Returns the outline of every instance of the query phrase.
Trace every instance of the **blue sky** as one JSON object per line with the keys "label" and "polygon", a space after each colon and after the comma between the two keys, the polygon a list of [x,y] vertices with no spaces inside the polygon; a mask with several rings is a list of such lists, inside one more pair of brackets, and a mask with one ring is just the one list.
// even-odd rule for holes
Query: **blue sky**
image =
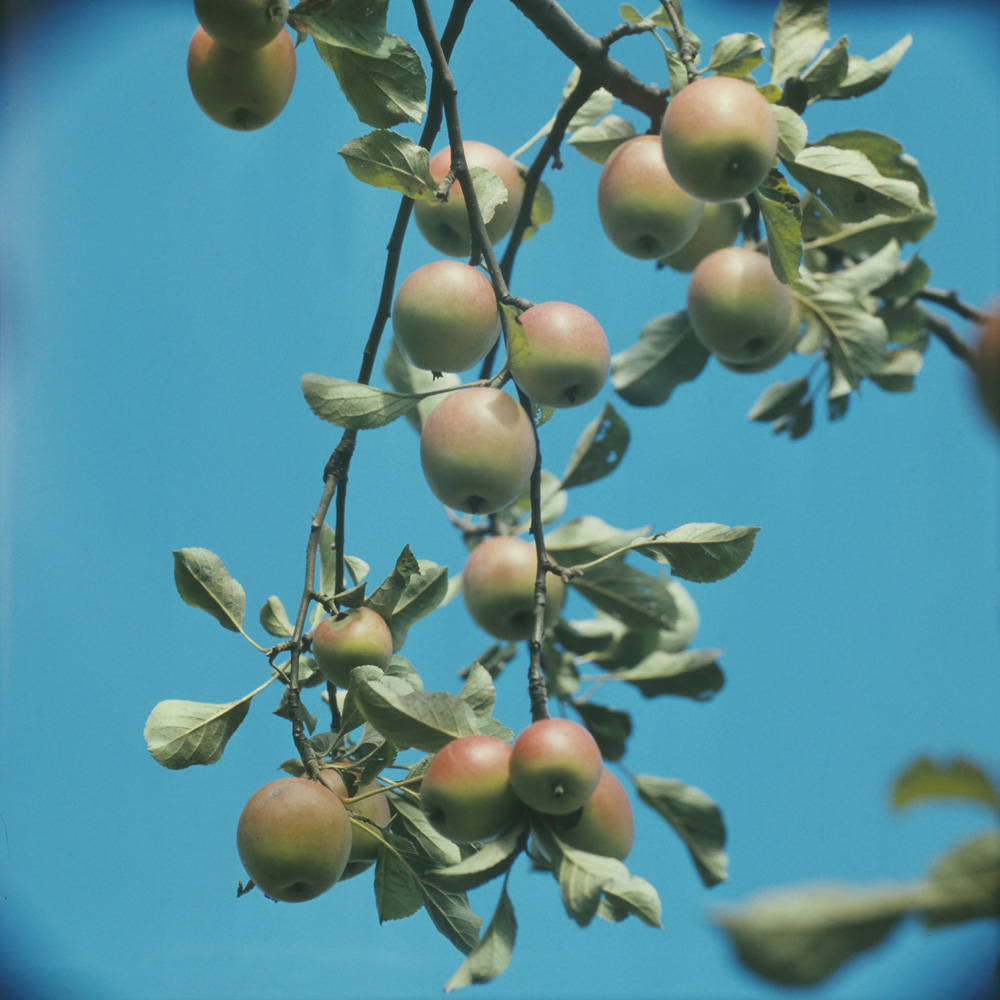
{"label": "blue sky", "polygon": [[[297,908],[236,896],[235,822],[244,801],[294,750],[265,693],[216,766],[168,773],[146,754],[141,727],[161,698],[230,702],[258,685],[266,667],[250,646],[177,598],[170,550],[199,545],[216,551],[248,592],[249,621],[271,593],[294,605],[323,465],[340,432],[310,415],[297,386],[304,370],[353,378],[375,306],[396,197],[353,182],[336,150],[365,131],[315,53],[303,46],[293,99],[273,125],[249,135],[224,131],[199,112],[188,90],[183,64],[195,16],[187,3],[65,4],[4,36],[0,213],[2,232],[2,536],[0,547],[0,971],[33,995],[72,998],[435,997],[461,958],[422,916],[380,927],[363,876]],[[700,886],[681,843],[650,811],[637,807],[638,840],[629,868],[656,884],[664,904],[663,932],[628,923],[579,929],[564,916],[554,882],[517,866],[510,885],[520,933],[511,968],[483,997],[872,998],[932,998],[956,968],[983,982],[996,956],[996,927],[969,925],[929,935],[913,923],[815,991],[779,991],[743,972],[707,919],[711,907],[802,880],[901,881],[918,877],[938,854],[989,821],[972,806],[889,812],[887,787],[914,755],[970,754],[998,773],[996,718],[1000,697],[1000,446],[971,401],[968,372],[935,343],[913,394],[899,397],[867,386],[845,419],[792,444],[744,416],[769,381],[803,374],[810,362],[791,358],[778,372],[742,378],[713,365],[660,409],[633,410],[610,391],[543,427],[545,465],[560,473],[581,430],[609,399],[629,422],[633,440],[619,475],[573,492],[567,517],[592,513],[622,527],[706,521],[762,526],[751,561],[728,581],[689,587],[702,615],[696,645],[723,648],[727,687],[709,704],[617,697],[636,719],[628,768],[678,778],[708,792],[725,812],[731,880],[708,893]],[[1000,18],[994,4],[832,4],[830,32],[871,58],[911,31],[915,42],[885,87],[868,97],[809,110],[811,136],[853,127],[887,131],[918,159],[940,215],[921,251],[937,284],[982,305],[998,292]],[[512,290],[526,299],[568,299],[595,313],[619,351],[651,316],[683,307],[684,279],[622,256],[602,237],[593,200],[599,167],[566,150],[564,171],[550,177],[556,217],[520,254]],[[477,4],[453,63],[466,136],[514,150],[551,116],[569,67],[512,7]],[[350,474],[347,545],[381,580],[407,542],[418,556],[460,568],[463,544],[421,478],[414,432],[403,421],[362,436]],[[414,628],[404,651],[431,686],[458,690],[457,671],[488,644],[456,602]],[[709,1],[690,8],[688,22],[706,43],[734,30],[768,35],[770,5]],[[529,719],[519,661],[499,679],[497,715],[516,729]],[[643,38],[623,41],[616,54],[646,80],[664,78],[659,47]],[[570,3],[584,28],[599,34],[618,21],[615,3]],[[404,247],[401,275],[434,257],[414,229]],[[392,3],[389,27],[418,44],[409,4]],[[474,894],[477,911],[489,917],[498,887]]]}

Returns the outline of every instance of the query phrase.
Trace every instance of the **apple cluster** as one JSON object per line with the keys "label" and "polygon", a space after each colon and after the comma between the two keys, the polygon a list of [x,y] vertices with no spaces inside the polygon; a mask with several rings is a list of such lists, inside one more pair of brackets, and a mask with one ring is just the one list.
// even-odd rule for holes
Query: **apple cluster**
{"label": "apple cluster", "polygon": [[605,767],[597,743],[586,728],[568,719],[552,718],[532,722],[510,745],[495,736],[471,735],[452,740],[435,755],[423,777],[419,797],[422,810],[436,830],[458,844],[483,843],[497,838],[526,812],[546,823],[563,844],[581,851],[625,860],[634,842],[634,819],[629,796],[619,780]]}
{"label": "apple cluster", "polygon": [[746,213],[744,199],[765,180],[777,157],[778,123],[769,102],[751,83],[735,77],[711,76],[696,79],[671,97],[658,135],[637,135],[616,147],[604,163],[598,185],[597,201],[600,220],[610,241],[625,253],[640,259],[654,259],[682,273],[691,273],[687,299],[688,320],[696,336],[727,368],[742,372],[759,372],[778,363],[794,347],[800,323],[797,305],[789,290],[775,276],[766,255],[748,247],[733,247]]}
{"label": "apple cluster", "polygon": [[190,42],[187,63],[188,80],[193,95],[204,113],[215,122],[235,130],[253,130],[268,124],[283,110],[290,96],[296,76],[295,44],[285,27],[289,11],[287,0],[194,0],[195,13],[199,22]]}

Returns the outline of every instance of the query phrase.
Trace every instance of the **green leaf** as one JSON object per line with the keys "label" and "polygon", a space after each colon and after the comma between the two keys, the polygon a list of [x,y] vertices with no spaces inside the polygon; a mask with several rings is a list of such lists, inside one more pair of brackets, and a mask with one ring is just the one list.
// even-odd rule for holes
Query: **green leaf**
{"label": "green leaf", "polygon": [[754,33],[734,33],[725,36],[717,41],[713,49],[710,61],[704,71],[714,71],[719,74],[742,77],[747,76],[763,62],[764,58],[761,54],[764,48],[764,41]]}
{"label": "green leaf", "polygon": [[644,629],[673,629],[677,615],[676,603],[664,576],[653,576],[628,565],[618,558],[599,563],[587,569],[585,573],[570,580],[570,585],[596,607],[611,614],[630,627]]}
{"label": "green leaf", "polygon": [[434,199],[437,185],[430,173],[428,151],[402,135],[383,129],[349,141],[339,151],[352,175],[363,182],[376,187],[388,188],[415,199]]}
{"label": "green leaf", "polygon": [[741,567],[750,556],[759,528],[743,526],[733,527],[710,523],[693,523],[631,542],[628,547],[659,562],[669,564],[674,575],[693,582],[716,582],[729,576]]}
{"label": "green leaf", "polygon": [[210,613],[225,629],[241,633],[246,609],[246,597],[242,586],[230,576],[221,559],[209,550],[202,548],[186,548],[173,551],[175,585],[184,603]]}
{"label": "green leaf", "polygon": [[402,647],[409,628],[440,605],[444,598],[448,588],[448,579],[447,568],[426,560],[417,560],[417,570],[409,578],[393,609],[390,629],[394,642],[394,648],[398,649]]}
{"label": "green leaf", "polygon": [[704,885],[710,887],[728,879],[728,860],[723,850],[726,839],[726,830],[720,810],[704,792],[675,780],[646,775],[636,775],[634,780],[640,798],[663,817],[677,832],[689,851]]}
{"label": "green leaf", "polygon": [[827,25],[827,0],[781,0],[773,21],[769,37],[770,47],[771,82],[782,87],[787,79],[799,75],[817,55],[829,37]]}
{"label": "green leaf", "polygon": [[[392,822],[392,829],[406,837],[414,845],[414,849],[429,858],[436,869],[447,868],[460,862],[462,856],[460,848],[433,828],[418,804],[416,799],[404,794],[393,797],[396,814]],[[411,769],[410,777],[414,776]]]}
{"label": "green leaf", "polygon": [[944,799],[956,799],[982,803],[995,810],[1000,810],[1000,792],[987,773],[973,762],[965,758],[958,758],[945,762],[936,762],[927,757],[920,757],[905,769],[894,782],[891,799],[892,807],[898,810],[919,803]]}
{"label": "green leaf", "polygon": [[507,871],[524,846],[527,830],[527,819],[523,814],[511,827],[497,838],[483,845],[468,856],[455,864],[433,871],[433,878],[441,880],[451,888],[466,891],[484,884]]}
{"label": "green leaf", "polygon": [[860,96],[877,88],[885,81],[912,43],[912,36],[908,34],[881,55],[870,61],[855,55],[849,57],[847,71],[838,86],[829,89],[822,95],[829,99],[843,99]]}
{"label": "green leaf", "polygon": [[[880,372],[869,376],[872,382],[885,391],[896,392],[906,392],[914,390],[914,379],[923,367],[923,354],[921,350],[911,349],[901,349],[890,351]],[[880,312],[881,318],[886,321],[885,314]],[[890,337],[894,334],[890,327]]]}
{"label": "green leaf", "polygon": [[[569,498],[562,488],[560,480],[545,468],[541,472],[540,495],[541,504],[540,513],[543,526],[548,524],[559,518],[564,512]],[[529,529],[531,514],[531,486],[529,482],[520,497],[502,511],[495,515],[503,525],[507,527],[509,533],[520,534]]]}
{"label": "green leaf", "polygon": [[779,135],[778,153],[785,159],[794,158],[806,146],[808,138],[808,128],[804,119],[791,108],[781,105],[772,105],[772,110],[777,120]]}
{"label": "green leaf", "polygon": [[688,321],[686,312],[660,315],[645,324],[641,330],[637,343],[611,358],[611,382],[616,392],[629,403],[635,406],[657,406],[665,403],[677,386],[695,379],[706,366],[710,353],[696,337]]}
{"label": "green leaf", "polygon": [[419,571],[419,563],[407,544],[397,558],[393,569],[372,594],[366,603],[375,608],[394,609],[399,598],[402,594],[412,575]]}
{"label": "green leaf", "polygon": [[310,408],[318,417],[337,426],[348,429],[373,429],[390,423],[416,406],[421,397],[417,395],[405,395],[346,380],[308,373],[301,378],[302,391]]}
{"label": "green leaf", "polygon": [[[426,76],[418,54],[403,38],[381,32],[376,45],[364,51],[360,45],[332,44],[313,35],[316,48],[325,63],[336,75],[340,88],[362,122],[376,128],[387,128],[406,121],[419,122],[425,110]],[[356,32],[351,39],[356,42],[360,37]]]}
{"label": "green leaf", "polygon": [[794,414],[809,390],[809,380],[803,377],[782,383],[775,383],[768,387],[753,406],[748,415],[748,419],[756,421],[770,422],[789,414]]}
{"label": "green leaf", "polygon": [[259,616],[260,622],[263,628],[271,635],[278,638],[290,638],[294,632],[293,627],[287,616],[282,602],[277,596],[273,596],[262,606]]}
{"label": "green leaf", "polygon": [[625,881],[614,881],[603,886],[603,898],[598,908],[597,915],[617,922],[630,915],[635,915],[650,927],[661,928],[661,904],[655,888],[646,880],[631,874]]}
{"label": "green leaf", "polygon": [[822,981],[850,958],[880,943],[907,913],[913,901],[912,892],[860,891],[833,885],[821,885],[765,894],[748,904],[716,915],[715,921],[727,934],[739,958],[748,968],[769,980],[786,985],[811,985]]}
{"label": "green leaf", "polygon": [[599,746],[603,760],[613,762],[621,760],[625,754],[627,740],[632,731],[632,720],[628,713],[595,702],[573,701],[572,705]]}
{"label": "green leaf", "polygon": [[807,85],[810,103],[833,93],[843,80],[848,70],[849,60],[847,51],[849,39],[844,35],[832,47],[824,51],[812,66],[802,74],[802,78]]}
{"label": "green leaf", "polygon": [[453,739],[478,732],[474,713],[465,701],[447,692],[412,691],[404,695],[384,681],[362,678],[354,693],[362,712],[367,720],[401,749],[412,747],[431,753],[436,752]]}
{"label": "green leaf", "polygon": [[769,259],[776,277],[784,284],[790,284],[798,276],[802,255],[802,238],[801,233],[802,211],[797,192],[792,189],[780,172],[774,169],[756,191],[757,200],[767,239]]}
{"label": "green leaf", "polygon": [[1000,833],[988,832],[966,840],[936,863],[931,870],[928,882],[920,897],[918,904],[924,924],[931,928],[982,918],[1000,918]]}
{"label": "green leaf", "polygon": [[416,913],[424,903],[416,882],[407,866],[396,852],[413,849],[404,837],[383,831],[381,835],[393,849],[380,849],[375,867],[373,887],[379,921],[403,919]]}
{"label": "green leaf", "polygon": [[409,363],[402,354],[393,338],[384,365],[384,373],[391,387],[402,395],[415,395],[420,397],[416,407],[408,409],[404,414],[409,423],[419,432],[430,412],[447,394],[441,391],[457,388],[462,384],[460,376],[452,373],[445,373],[436,377],[432,372],[417,368]]}
{"label": "green leaf", "polygon": [[914,254],[910,259],[903,263],[899,264],[897,270],[889,280],[875,290],[875,294],[884,299],[898,305],[906,304],[920,292],[926,285],[931,276],[931,268],[920,258],[919,254]]}
{"label": "green leaf", "polygon": [[207,765],[220,760],[229,739],[245,718],[255,691],[238,701],[222,705],[170,699],[159,702],[150,713],[144,726],[144,735],[149,751],[157,762],[170,769],[182,769],[196,764]]}
{"label": "green leaf", "polygon": [[655,650],[644,657],[633,667],[609,672],[604,679],[629,683],[637,688],[644,697],[672,696],[687,697],[697,701],[708,701],[724,687],[725,677],[717,662],[722,651],[711,649],[676,652]]}
{"label": "green leaf", "polygon": [[650,530],[649,526],[628,530],[613,527],[595,515],[585,515],[566,522],[545,535],[545,543],[548,554],[561,565],[568,566],[591,562],[627,546],[631,541],[647,535]]}
{"label": "green leaf", "polygon": [[467,703],[479,719],[488,718],[491,714],[496,701],[496,689],[490,672],[478,662],[474,662],[469,669],[465,683],[458,696]]}
{"label": "green leaf", "polygon": [[628,426],[609,403],[605,403],[601,413],[584,430],[575,446],[560,485],[565,489],[594,482],[607,476],[617,468],[627,449],[630,437]]}
{"label": "green leaf", "polygon": [[484,933],[466,959],[444,986],[445,993],[473,984],[490,982],[505,971],[512,957],[517,927],[513,909],[505,887],[502,891],[495,913]]}
{"label": "green leaf", "polygon": [[522,242],[526,241],[532,237],[542,225],[551,223],[554,213],[554,201],[550,189],[543,181],[539,181],[531,207],[530,224],[525,230],[522,238]]}
{"label": "green leaf", "polygon": [[635,136],[636,132],[632,123],[615,115],[608,115],[595,124],[583,126],[573,132],[567,141],[589,160],[603,164],[614,149],[623,142]]}

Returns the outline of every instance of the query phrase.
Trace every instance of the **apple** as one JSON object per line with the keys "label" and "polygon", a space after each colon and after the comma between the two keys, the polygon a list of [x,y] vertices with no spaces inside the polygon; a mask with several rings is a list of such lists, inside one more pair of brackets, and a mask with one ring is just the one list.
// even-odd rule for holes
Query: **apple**
{"label": "apple", "polygon": [[523,391],[541,406],[560,408],[580,405],[594,398],[604,386],[609,372],[610,354],[607,338],[601,326],[589,312],[573,304],[559,301],[550,301],[533,305],[519,316],[521,329],[512,332],[508,363],[512,376]]}
{"label": "apple", "polygon": [[977,390],[985,411],[996,426],[1000,429],[1000,310],[988,314],[980,328],[974,347],[973,366]]}
{"label": "apple", "polygon": [[288,0],[194,0],[195,13],[200,24],[213,39],[228,49],[245,51],[261,48],[273,39],[285,25],[289,11]]}
{"label": "apple", "polygon": [[696,79],[670,98],[661,126],[662,155],[677,184],[692,195],[707,201],[719,202],[735,200],[752,192],[765,178],[775,162],[778,142],[777,120],[770,104],[754,85],[738,78],[718,75]]}
{"label": "apple", "polygon": [[717,361],[726,368],[735,372],[746,374],[758,373],[771,369],[781,362],[792,350],[798,339],[798,334],[801,322],[801,317],[797,304],[793,302],[793,315],[784,339],[778,342],[773,350],[757,361],[753,362],[731,362],[716,356]]}
{"label": "apple", "polygon": [[[380,842],[373,833],[356,823],[352,823],[352,845],[348,863],[340,879],[344,881],[369,868],[377,856]],[[391,809],[384,791],[347,804],[349,813],[369,820],[380,828],[385,828],[391,820]],[[342,799],[349,797],[347,787],[339,770],[335,766],[321,770],[321,780]],[[357,788],[357,795],[373,792],[380,787],[377,781],[373,780]]]}
{"label": "apple", "polygon": [[[462,574],[462,593],[469,614],[482,629],[499,640],[518,640],[531,638],[534,627],[534,590],[538,563],[535,545],[510,534],[485,538],[470,552]],[[565,599],[565,585],[559,576],[549,573],[546,579],[546,606],[544,619],[546,626],[558,619]]]}
{"label": "apple", "polygon": [[327,891],[341,876],[348,862],[352,847],[352,826],[346,809],[340,799],[321,783],[305,777],[288,777],[275,780],[258,789],[246,803],[239,818],[236,837],[239,855],[249,877],[270,898],[290,903],[312,899]]}
{"label": "apple", "polygon": [[477,734],[460,737],[446,744],[433,758],[421,782],[420,801],[421,808],[434,828],[457,844],[488,841],[496,837],[514,822],[522,808],[510,785],[508,770],[511,748],[507,743],[495,737]]}
{"label": "apple", "polygon": [[[457,180],[450,189],[447,202],[418,200],[414,205],[414,214],[419,230],[434,248],[452,257],[468,257],[471,253],[471,233],[464,194]],[[485,228],[491,243],[497,243],[511,230],[520,209],[524,187],[523,179],[514,162],[500,150],[488,144],[476,141],[464,141],[463,148],[468,168],[482,167],[496,174],[504,184],[508,194],[507,201],[499,205]],[[451,170],[451,147],[445,147],[429,160],[429,170],[436,183],[440,184]]]}
{"label": "apple", "polygon": [[564,844],[585,852],[625,860],[631,850],[635,836],[633,811],[629,797],[623,785],[607,768],[603,767],[596,788],[577,814],[566,817],[565,825],[557,821],[553,827]]}
{"label": "apple", "polygon": [[770,355],[787,340],[789,329],[796,321],[797,307],[790,290],[775,277],[767,256],[747,247],[729,247],[712,252],[695,267],[688,284],[687,307],[689,322],[696,335],[706,348],[725,361],[752,365]]}
{"label": "apple", "polygon": [[421,432],[420,455],[424,475],[432,491],[447,506],[463,512],[485,515],[506,507],[521,495],[528,483],[536,460],[535,428],[526,412],[511,395],[493,387],[477,386],[458,390],[447,395],[428,415]]}
{"label": "apple", "polygon": [[393,656],[393,639],[388,626],[382,616],[370,608],[361,607],[347,610],[321,620],[314,630],[312,638],[312,651],[318,666],[328,680],[339,687],[347,688],[352,670],[357,666],[371,664],[385,671]]}
{"label": "apple", "polygon": [[392,312],[393,331],[400,350],[414,366],[430,371],[447,372],[463,372],[480,362],[496,342],[501,330],[497,303],[491,282],[482,270],[456,260],[438,260],[419,267],[402,282],[397,292]]}
{"label": "apple", "polygon": [[703,202],[682,189],[671,175],[664,162],[660,141],[656,135],[637,135],[615,148],[603,165],[598,184],[597,201],[599,218],[607,236],[618,249],[639,259],[656,259],[680,249],[691,237],[699,224],[704,208]]}
{"label": "apple", "polygon": [[580,724],[564,718],[550,718],[537,721],[525,728],[513,742],[510,760],[510,781],[516,795],[528,807],[544,814],[566,815],[580,809],[595,791],[601,775],[603,764],[599,747],[590,732]]}
{"label": "apple", "polygon": [[692,237],[678,250],[662,258],[659,263],[681,273],[689,273],[705,256],[716,250],[731,246],[740,232],[745,214],[745,203],[741,200],[729,202],[706,202],[702,218]]}
{"label": "apple", "polygon": [[296,72],[295,46],[288,31],[282,30],[268,43],[260,48],[248,51],[237,51],[226,47],[214,40],[200,24],[192,36],[188,54],[187,69],[190,88],[199,106],[212,121],[236,130],[252,130],[262,127],[274,119],[286,105],[294,84]]}

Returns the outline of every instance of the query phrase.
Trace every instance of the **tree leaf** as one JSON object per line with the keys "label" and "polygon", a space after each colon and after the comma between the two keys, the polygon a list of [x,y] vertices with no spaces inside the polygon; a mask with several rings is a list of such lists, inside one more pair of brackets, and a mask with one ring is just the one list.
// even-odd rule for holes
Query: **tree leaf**
{"label": "tree leaf", "polygon": [[286,614],[283,604],[278,596],[273,596],[262,606],[259,617],[261,625],[269,634],[278,638],[288,638],[292,636],[294,629]]}
{"label": "tree leaf", "polygon": [[628,713],[595,702],[573,701],[572,704],[598,745],[604,760],[613,762],[621,760],[625,753],[627,740],[632,731],[632,720]]}
{"label": "tree leaf", "polygon": [[432,877],[444,881],[449,887],[464,891],[480,886],[506,872],[523,848],[527,831],[527,819],[523,814],[511,827],[497,838],[483,845],[467,857],[452,865],[434,871]]}
{"label": "tree leaf", "polygon": [[348,429],[373,429],[390,423],[416,406],[422,397],[418,395],[405,395],[346,380],[310,373],[302,376],[301,385],[303,393],[310,408],[318,417],[337,426]]}
{"label": "tree leaf", "polygon": [[709,63],[703,72],[714,71],[719,74],[743,77],[747,76],[765,60],[761,53],[764,47],[764,41],[754,33],[735,33],[724,36],[715,43]]}
{"label": "tree leaf", "polygon": [[797,192],[792,189],[778,170],[773,169],[765,180],[756,190],[756,196],[767,239],[769,260],[776,277],[784,284],[789,284],[798,276],[802,255],[802,242],[801,229],[802,211]]}
{"label": "tree leaf", "polygon": [[881,55],[871,60],[866,60],[859,56],[851,55],[848,60],[847,70],[838,86],[828,89],[822,96],[828,99],[843,99],[860,96],[877,88],[885,81],[912,43],[912,36],[908,33],[902,39]]}
{"label": "tree leaf", "polygon": [[800,76],[807,85],[810,103],[827,96],[836,90],[846,75],[849,63],[848,49],[848,38],[844,35],[831,47],[823,51],[818,59]]}
{"label": "tree leaf", "polygon": [[174,580],[179,594],[187,604],[205,611],[214,617],[225,629],[241,633],[246,609],[246,597],[242,586],[230,576],[221,559],[208,549],[192,547],[174,551]]}
{"label": "tree leaf", "polygon": [[966,840],[936,863],[931,870],[927,884],[920,896],[918,904],[924,924],[931,928],[982,918],[1000,918],[1000,834],[991,831]]}
{"label": "tree leaf", "polygon": [[[430,858],[436,870],[458,864],[462,856],[459,847],[432,827],[415,799],[405,795],[399,795],[392,799],[397,812],[392,821],[392,829],[401,834],[413,843],[415,850]],[[410,777],[414,776],[411,769]]]}
{"label": "tree leaf", "polygon": [[827,25],[827,0],[781,0],[773,21],[769,37],[770,47],[771,82],[782,87],[787,79],[799,75],[815,57],[829,37]]}
{"label": "tree leaf", "polygon": [[389,130],[381,129],[349,141],[339,151],[352,175],[363,182],[373,186],[391,189],[412,198],[433,199],[438,186],[429,171],[429,155],[427,150],[405,137]]}
{"label": "tree leaf", "polygon": [[657,406],[666,402],[676,387],[682,383],[694,380],[704,368],[711,354],[695,336],[688,321],[686,312],[660,315],[645,324],[641,330],[638,343],[611,357],[611,381],[616,392],[629,403],[635,406]]}
{"label": "tree leaf", "polygon": [[731,527],[712,523],[692,523],[631,542],[628,548],[670,566],[674,575],[693,582],[716,582],[729,576],[741,567],[750,556],[759,528],[746,526]]}
{"label": "tree leaf", "polygon": [[373,885],[377,911],[380,923],[390,920],[404,919],[416,913],[423,906],[423,900],[416,882],[408,867],[400,857],[398,851],[412,850],[412,846],[404,837],[383,831],[381,835],[393,849],[380,849],[375,868]]}
{"label": "tree leaf", "polygon": [[644,657],[633,667],[609,672],[605,679],[630,683],[637,688],[644,697],[656,697],[665,695],[687,697],[697,701],[708,701],[724,687],[725,677],[717,662],[722,651],[711,649],[674,652],[655,650]]}
{"label": "tree leaf", "polygon": [[391,387],[401,394],[411,394],[420,397],[416,407],[407,410],[405,416],[409,423],[419,432],[432,409],[445,398],[446,393],[441,391],[457,388],[461,385],[461,377],[453,373],[446,373],[436,376],[432,372],[417,368],[409,363],[402,354],[393,338],[384,364],[383,371]]}
{"label": "tree leaf", "polygon": [[[655,888],[646,880],[631,874],[627,879],[606,884],[602,888],[603,898],[601,902],[606,905],[605,912],[613,912],[615,920],[620,920],[629,915],[634,915],[650,927],[661,928],[661,903]],[[600,905],[596,915],[605,916]]]}
{"label": "tree leaf", "polygon": [[678,833],[688,849],[704,885],[709,887],[728,879],[728,860],[723,850],[726,839],[726,830],[720,810],[704,792],[675,780],[646,775],[636,775],[634,780],[640,798],[663,817]]}
{"label": "tree leaf", "polygon": [[616,557],[588,568],[584,574],[570,579],[570,585],[596,607],[607,612],[634,629],[673,629],[677,615],[676,603],[664,576],[655,577],[629,565]]}
{"label": "tree leaf", "polygon": [[591,562],[625,547],[632,541],[649,533],[649,526],[630,530],[619,529],[610,525],[595,515],[585,515],[566,522],[545,535],[545,543],[548,554],[561,564],[567,566]]}
{"label": "tree leaf", "polygon": [[756,421],[771,422],[785,415],[794,413],[809,390],[808,378],[802,377],[786,382],[775,383],[768,387],[750,410],[748,419]]}
{"label": "tree leaf", "polygon": [[477,661],[472,664],[468,672],[465,683],[458,696],[467,703],[479,719],[489,718],[491,714],[496,701],[496,689],[490,672]]}
{"label": "tree leaf", "polygon": [[473,984],[489,982],[505,971],[511,959],[515,941],[517,927],[513,908],[504,886],[493,917],[485,931],[466,959],[444,986],[445,993]]}
{"label": "tree leaf", "polygon": [[936,762],[926,756],[916,760],[897,777],[892,788],[891,803],[893,808],[898,810],[917,804],[944,799],[956,799],[982,803],[995,810],[1000,810],[1000,792],[987,773],[973,762],[965,758],[958,758],[945,762]]}
{"label": "tree leaf", "polygon": [[628,426],[609,403],[605,403],[601,413],[584,430],[576,444],[560,483],[561,488],[566,489],[598,481],[611,473],[619,465],[628,447],[630,436]]}
{"label": "tree leaf", "polygon": [[554,215],[554,200],[550,189],[541,179],[538,183],[531,207],[530,220],[530,225],[526,228],[522,237],[522,242],[526,241],[535,235],[540,227],[551,222]]}
{"label": "tree leaf", "polygon": [[144,726],[144,735],[149,751],[157,762],[170,769],[182,769],[196,764],[207,765],[220,760],[229,739],[245,718],[252,698],[262,688],[258,689],[238,701],[226,704],[213,704],[171,699],[159,702],[150,713]]}
{"label": "tree leaf", "polygon": [[618,116],[609,114],[594,125],[585,125],[576,130],[568,139],[568,143],[589,160],[603,164],[614,149],[623,142],[635,136],[636,132],[632,123]]}
{"label": "tree leaf", "polygon": [[743,964],[768,980],[786,985],[810,985],[820,982],[855,955],[880,943],[907,913],[913,901],[913,893],[909,891],[861,891],[834,885],[821,885],[765,894],[745,906],[721,912],[713,919],[726,933]]}

